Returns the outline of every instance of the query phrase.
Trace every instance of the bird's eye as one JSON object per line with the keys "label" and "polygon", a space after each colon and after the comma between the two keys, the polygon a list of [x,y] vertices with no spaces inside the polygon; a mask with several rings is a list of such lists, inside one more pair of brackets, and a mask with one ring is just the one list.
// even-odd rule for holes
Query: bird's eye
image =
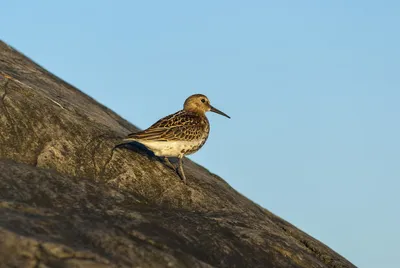
{"label": "bird's eye", "polygon": [[201,99],[201,100],[204,104],[206,101],[205,99]]}

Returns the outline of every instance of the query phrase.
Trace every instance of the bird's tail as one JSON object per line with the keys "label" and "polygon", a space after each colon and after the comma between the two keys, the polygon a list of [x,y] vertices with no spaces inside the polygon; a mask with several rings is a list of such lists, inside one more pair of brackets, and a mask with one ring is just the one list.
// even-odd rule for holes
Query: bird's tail
{"label": "bird's tail", "polygon": [[137,140],[133,138],[128,136],[129,137],[124,138],[122,141],[115,145],[113,149],[118,149],[116,148],[124,147],[125,145],[136,141]]}

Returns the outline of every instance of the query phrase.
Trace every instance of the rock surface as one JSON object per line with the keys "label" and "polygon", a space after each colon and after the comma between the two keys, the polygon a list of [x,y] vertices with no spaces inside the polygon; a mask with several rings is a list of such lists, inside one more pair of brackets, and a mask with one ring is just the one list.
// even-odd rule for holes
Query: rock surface
{"label": "rock surface", "polygon": [[176,174],[151,155],[135,147],[111,150],[121,137],[138,129],[107,108],[45,70],[6,44],[0,41],[0,267],[216,267],[356,267],[320,242],[236,192],[223,180],[187,158],[184,163],[189,185],[184,185]]}

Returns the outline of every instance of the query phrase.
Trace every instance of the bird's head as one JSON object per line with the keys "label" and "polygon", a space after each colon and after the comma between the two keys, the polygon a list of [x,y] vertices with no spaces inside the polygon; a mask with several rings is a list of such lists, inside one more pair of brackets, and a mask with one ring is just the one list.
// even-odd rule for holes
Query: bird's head
{"label": "bird's head", "polygon": [[184,104],[184,110],[189,111],[195,112],[199,113],[204,114],[209,111],[217,113],[224,116],[228,118],[230,118],[228,115],[217,109],[212,106],[211,105],[209,99],[204,95],[200,94],[196,94],[187,98]]}

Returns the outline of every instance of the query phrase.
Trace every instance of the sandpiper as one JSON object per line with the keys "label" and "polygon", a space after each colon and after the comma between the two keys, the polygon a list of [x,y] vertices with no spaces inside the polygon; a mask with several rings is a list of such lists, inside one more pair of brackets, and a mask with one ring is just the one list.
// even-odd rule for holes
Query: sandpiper
{"label": "sandpiper", "polygon": [[[209,99],[204,95],[198,93],[187,98],[184,104],[183,110],[177,112],[161,119],[145,130],[135,133],[130,134],[124,139],[122,144],[128,143],[133,141],[142,144],[150,150],[157,156],[164,157],[164,161],[180,175],[186,185],[186,177],[183,170],[182,162],[182,158],[186,155],[192,154],[199,150],[205,143],[208,137],[210,128],[208,119],[205,114],[208,110],[230,118],[229,116],[217,109],[211,106]],[[169,160],[168,157],[177,157],[179,160],[179,173]]]}

